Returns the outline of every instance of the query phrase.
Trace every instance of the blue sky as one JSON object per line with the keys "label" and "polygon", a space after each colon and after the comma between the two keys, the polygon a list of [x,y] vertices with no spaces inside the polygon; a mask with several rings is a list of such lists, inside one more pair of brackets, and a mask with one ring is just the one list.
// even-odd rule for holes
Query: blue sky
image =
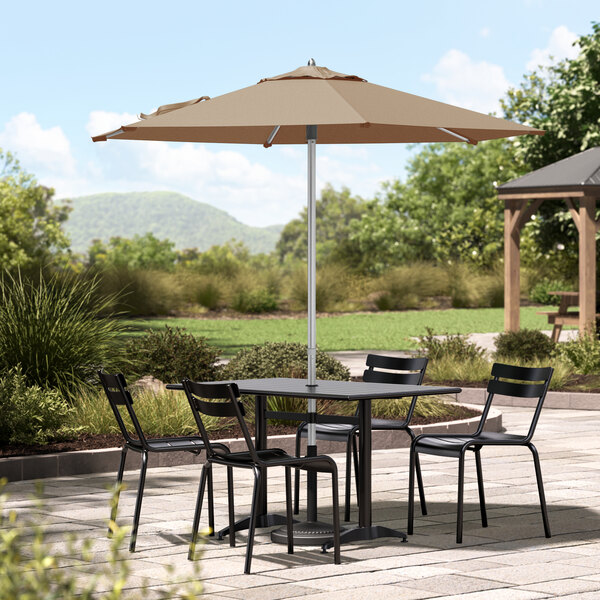
{"label": "blue sky", "polygon": [[[359,75],[371,82],[484,112],[498,110],[498,99],[536,65],[573,55],[572,40],[591,31],[591,21],[600,19],[597,1],[506,0],[502,2],[422,0],[418,2],[355,1],[249,2],[161,1],[45,2],[2,2],[0,26],[0,49],[4,57],[0,101],[0,147],[15,152],[25,168],[36,175],[41,182],[54,187],[58,198],[108,191],[175,190],[223,209],[252,226],[283,223],[296,216],[306,202],[306,160],[304,147],[270,147],[132,142],[91,143],[90,136],[135,120],[138,112],[149,112],[160,105],[206,95],[213,97],[257,82],[260,78],[286,72],[306,63],[310,57],[333,70]],[[318,146],[318,185],[348,186],[356,194],[372,198],[383,181],[402,176],[411,151],[404,145]]]}

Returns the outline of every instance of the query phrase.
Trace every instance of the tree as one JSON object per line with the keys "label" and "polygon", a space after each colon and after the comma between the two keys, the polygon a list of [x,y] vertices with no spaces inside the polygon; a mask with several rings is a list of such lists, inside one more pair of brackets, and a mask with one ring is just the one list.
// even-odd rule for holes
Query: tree
{"label": "tree", "polygon": [[[321,195],[316,204],[316,226],[317,258],[318,262],[345,262],[351,264],[356,258],[356,247],[349,238],[350,224],[360,218],[367,205],[366,201],[357,196],[352,196],[349,189],[344,187],[338,192],[328,185],[322,190]],[[284,227],[276,246],[276,250],[281,262],[292,259],[306,260],[307,250],[307,209],[303,208],[300,218],[292,220]]]}
{"label": "tree", "polygon": [[66,205],[57,206],[53,204],[54,190],[38,184],[34,177],[24,171],[13,155],[0,149],[0,267],[5,269],[28,268],[38,263],[43,264],[62,254],[69,247],[69,241],[61,227],[63,222],[67,219],[70,208]]}
{"label": "tree", "polygon": [[[520,88],[510,90],[502,104],[505,116],[546,131],[545,136],[524,136],[515,143],[515,156],[525,170],[537,169],[600,144],[600,23],[592,23],[592,34],[581,36],[575,43],[580,49],[579,55],[525,76]],[[530,226],[530,233],[535,242],[531,247],[527,246],[523,256],[525,262],[536,262],[543,258],[551,258],[549,262],[558,265],[564,270],[576,272],[578,251],[576,228],[563,202],[546,201],[542,204],[535,220]]]}
{"label": "tree", "polygon": [[364,269],[379,272],[388,267],[408,261],[422,260],[440,262],[462,260],[486,267],[493,265],[502,253],[503,208],[497,197],[495,186],[522,174],[516,167],[512,155],[512,142],[505,140],[492,140],[474,146],[459,144],[429,144],[408,162],[406,183],[396,180],[385,184],[383,194],[371,204],[361,220],[352,224],[351,240],[357,243],[364,262]]}
{"label": "tree", "polygon": [[88,250],[89,264],[100,266],[108,265],[138,269],[149,269],[170,270],[174,268],[177,253],[174,249],[174,243],[169,240],[160,240],[151,233],[147,233],[142,236],[136,235],[132,238],[112,237],[107,245],[100,240],[94,240]]}

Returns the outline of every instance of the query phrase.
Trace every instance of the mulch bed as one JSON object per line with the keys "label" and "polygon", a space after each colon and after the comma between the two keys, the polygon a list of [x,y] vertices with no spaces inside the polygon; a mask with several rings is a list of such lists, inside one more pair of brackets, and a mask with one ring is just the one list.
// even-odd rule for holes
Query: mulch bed
{"label": "mulch bed", "polygon": [[[0,446],[0,457],[20,456],[66,452],[72,451],[119,447],[123,445],[123,437],[119,434],[82,434],[76,439],[51,443],[42,445],[20,445],[16,444]],[[453,406],[452,414],[448,416],[424,418],[420,417],[413,417],[411,424],[416,425],[430,424],[450,420],[456,420],[469,418],[480,415],[480,413],[462,406]],[[268,424],[268,435],[278,435],[295,434],[297,427],[293,425]],[[237,438],[242,437],[241,429],[236,425],[213,434],[213,437],[224,439]],[[254,429],[252,424],[248,424],[251,434],[254,435]]]}

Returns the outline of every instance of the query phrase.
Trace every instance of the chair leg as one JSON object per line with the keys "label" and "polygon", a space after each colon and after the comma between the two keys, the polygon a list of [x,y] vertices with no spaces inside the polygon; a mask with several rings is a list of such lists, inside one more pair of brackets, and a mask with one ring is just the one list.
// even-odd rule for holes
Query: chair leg
{"label": "chair leg", "polygon": [[129,549],[130,553],[135,551],[136,542],[142,503],[143,494],[145,483],[146,472],[148,459],[148,455],[146,451],[142,451],[142,463],[137,497],[134,514],[133,526],[131,534]]}
{"label": "chair leg", "polygon": [[463,512],[464,490],[464,464],[465,456],[463,450],[459,457],[458,486],[457,513],[456,543],[462,543],[463,523]]}
{"label": "chair leg", "polygon": [[359,477],[359,456],[357,438],[358,440],[358,436],[355,432],[352,438],[353,442],[353,458],[355,479],[355,483],[357,498],[357,507],[360,501],[359,494],[359,486],[360,482]]}
{"label": "chair leg", "polygon": [[[121,456],[119,469],[118,471],[114,494],[111,500],[111,511],[110,520],[114,523],[116,520],[118,505],[121,490],[125,464],[128,449],[127,446],[123,446]],[[108,536],[111,537],[112,535],[112,531],[109,525]]]}
{"label": "chair leg", "polygon": [[261,482],[261,470],[257,467],[253,467],[255,480],[253,491],[251,510],[249,521],[247,547],[245,561],[244,573],[249,575],[251,566],[252,555],[258,508],[259,489]]}
{"label": "chair leg", "polygon": [[[294,514],[299,514],[299,508],[300,486],[300,469],[295,469],[294,492]],[[297,431],[296,436],[296,452],[296,456],[299,457],[301,450],[301,438],[300,431]]]}
{"label": "chair leg", "polygon": [[235,519],[234,496],[234,491],[233,470],[231,467],[227,467],[227,475],[228,497],[229,526],[229,540],[231,548],[236,546],[235,533]]}
{"label": "chair leg", "polygon": [[340,530],[339,507],[339,502],[338,481],[337,472],[332,472],[332,500],[333,508],[334,550],[334,564],[341,564],[340,539]]}
{"label": "chair leg", "polygon": [[198,491],[193,523],[191,541],[188,552],[188,560],[194,560],[195,553],[195,549],[197,541],[198,530],[202,506],[203,498],[205,490],[207,476],[208,466],[209,463],[205,463],[202,469],[201,474]]}
{"label": "chair leg", "polygon": [[478,486],[479,496],[482,527],[487,527],[488,525],[486,507],[484,488],[482,472],[482,466],[481,462],[480,449],[475,450],[475,455],[477,475]]}
{"label": "chair leg", "polygon": [[547,511],[546,503],[539,457],[537,450],[534,445],[530,443],[528,446],[532,453],[534,462],[539,495],[544,528],[545,535],[546,539],[551,537],[551,533]]}
{"label": "chair leg", "polygon": [[414,512],[414,488],[416,453],[414,446],[411,445],[410,453],[409,468],[408,507],[407,533],[411,535],[413,534]]}
{"label": "chair leg", "polygon": [[346,454],[346,468],[345,491],[345,506],[344,519],[346,522],[350,521],[350,513],[351,491],[352,467],[353,451],[352,440],[353,436],[349,435],[347,439]]}
{"label": "chair leg", "polygon": [[[415,463],[417,482],[419,493],[421,512],[423,516],[427,516],[427,509],[425,497],[424,488],[418,453],[415,456]],[[415,439],[415,435],[413,431],[408,427],[406,427],[406,431],[409,435],[411,437],[411,441]]]}
{"label": "chair leg", "polygon": [[286,514],[287,536],[288,554],[294,554],[293,526],[292,501],[291,482],[291,467],[285,467],[285,476],[286,498]]}
{"label": "chair leg", "polygon": [[213,482],[213,478],[212,463],[209,463],[207,474],[208,492],[209,527],[210,530],[209,535],[211,537],[215,535],[214,509]]}

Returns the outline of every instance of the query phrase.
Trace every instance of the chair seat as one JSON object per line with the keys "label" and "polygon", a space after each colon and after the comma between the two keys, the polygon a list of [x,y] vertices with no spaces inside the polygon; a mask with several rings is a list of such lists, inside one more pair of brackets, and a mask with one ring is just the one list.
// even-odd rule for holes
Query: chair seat
{"label": "chair seat", "polygon": [[371,424],[371,430],[404,430],[407,428],[407,424],[406,420],[399,420],[377,419],[372,419]]}
{"label": "chair seat", "polygon": [[461,450],[467,442],[469,446],[498,445],[510,445],[523,443],[525,436],[491,432],[484,432],[477,437],[468,435],[462,436],[443,436],[427,435],[419,439],[415,447],[416,452],[441,456],[455,457],[459,456]]}
{"label": "chair seat", "polygon": [[[335,463],[327,457],[298,457],[290,455],[282,449],[276,448],[259,450],[258,449],[257,453],[260,460],[268,464],[265,466],[290,466],[304,470],[324,472],[331,472],[334,467]],[[213,460],[223,465],[227,465],[232,463],[238,465],[253,465],[254,462],[249,452],[238,452],[234,453],[221,454]]]}
{"label": "chair seat", "polygon": [[[151,451],[162,452],[166,452],[178,450],[183,451],[199,452],[204,449],[204,445],[200,437],[195,436],[193,437],[167,438],[151,439],[146,440],[148,447]],[[142,447],[141,443],[134,443],[133,446],[141,448]]]}
{"label": "chair seat", "polygon": [[[317,439],[328,441],[335,441],[346,440],[347,438],[356,427],[356,425],[344,423],[326,423],[324,424],[316,424],[316,435]],[[307,426],[305,426],[300,432],[300,436],[305,439],[308,435]]]}

